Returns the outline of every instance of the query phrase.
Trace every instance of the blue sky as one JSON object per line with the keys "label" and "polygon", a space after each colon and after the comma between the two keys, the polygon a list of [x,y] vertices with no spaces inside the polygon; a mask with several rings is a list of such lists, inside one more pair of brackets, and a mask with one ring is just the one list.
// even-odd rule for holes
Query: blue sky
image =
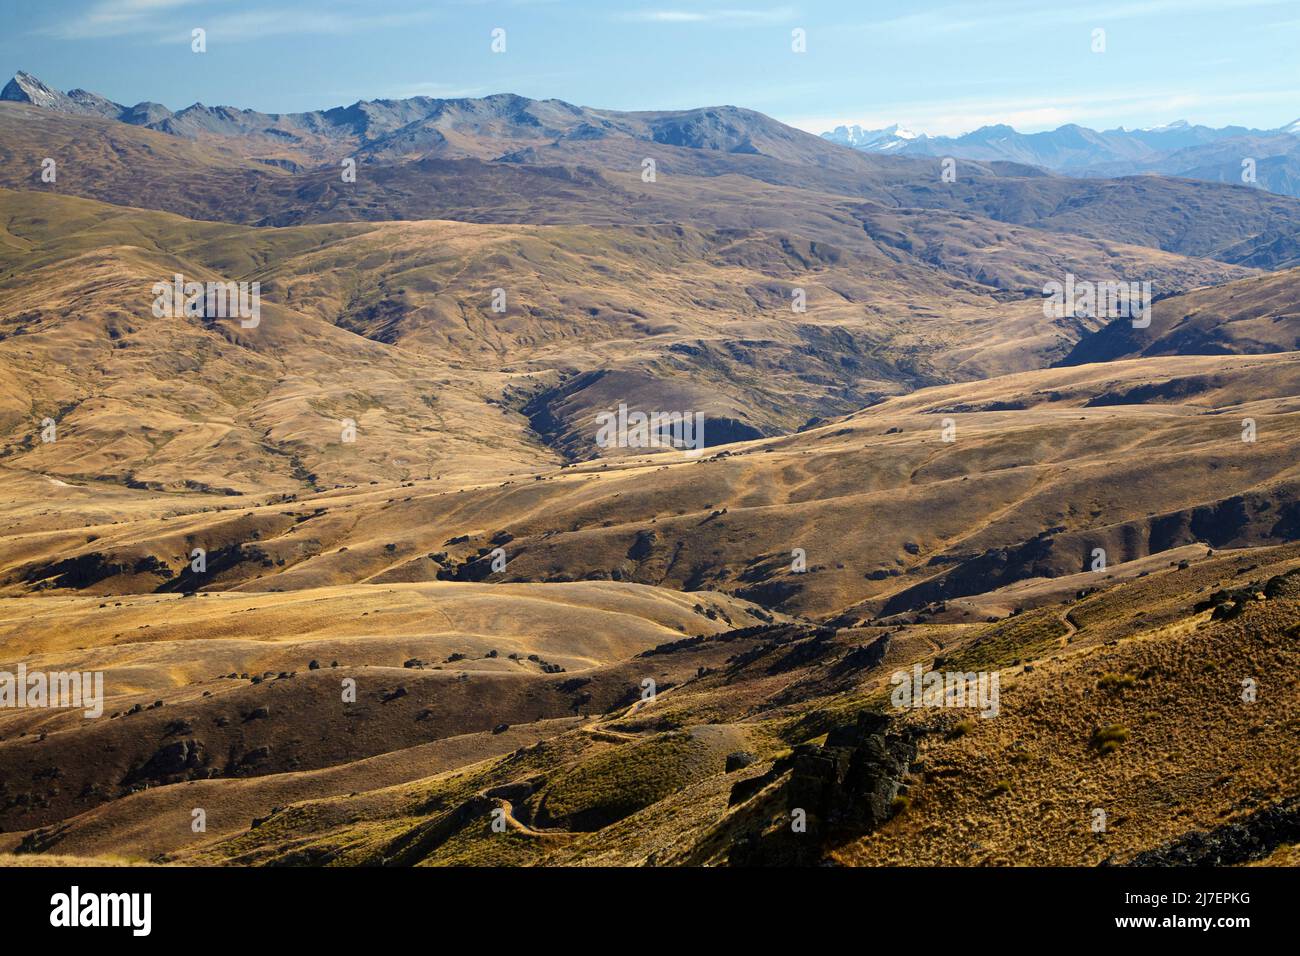
{"label": "blue sky", "polygon": [[[6,74],[23,68],[59,88],[85,87],[128,105],[147,98],[177,109],[196,101],[285,113],[348,104],[359,99],[416,95],[473,96],[503,91],[615,109],[667,109],[723,104],[751,107],[813,132],[846,122],[880,127],[898,121],[925,133],[954,133],[1001,121],[1030,132],[1072,122],[1102,128],[1158,125],[1175,120],[1274,128],[1300,116],[1300,0],[919,0],[885,3],[869,0],[766,4],[751,0],[638,0],[595,2],[551,0],[6,0],[0,64]],[[191,53],[190,30],[207,30],[208,53]],[[490,33],[497,26],[506,30],[506,53],[492,54]],[[807,53],[791,53],[791,30],[806,30]],[[1092,33],[1105,29],[1106,52],[1092,53]]]}

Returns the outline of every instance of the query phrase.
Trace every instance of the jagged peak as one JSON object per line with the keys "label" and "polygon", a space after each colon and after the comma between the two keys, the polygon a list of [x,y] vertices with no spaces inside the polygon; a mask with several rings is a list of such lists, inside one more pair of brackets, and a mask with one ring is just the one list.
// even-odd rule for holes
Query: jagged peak
{"label": "jagged peak", "polygon": [[51,87],[32,74],[20,69],[0,92],[0,100],[24,103],[44,109],[71,114],[99,116],[116,119],[120,117],[124,107],[100,95],[81,89],[65,93]]}
{"label": "jagged peak", "polygon": [[48,86],[34,75],[19,69],[0,92],[0,99],[17,102],[25,102],[39,106],[67,98],[65,94]]}

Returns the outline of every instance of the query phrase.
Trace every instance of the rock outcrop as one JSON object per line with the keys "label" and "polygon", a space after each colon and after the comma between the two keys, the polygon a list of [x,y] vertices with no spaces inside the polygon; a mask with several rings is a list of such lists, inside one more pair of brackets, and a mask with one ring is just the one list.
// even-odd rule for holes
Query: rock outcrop
{"label": "rock outcrop", "polygon": [[738,782],[732,790],[730,803],[734,806],[752,797],[788,771],[788,778],[783,788],[784,805],[776,826],[757,836],[738,841],[729,858],[735,865],[814,865],[820,863],[827,841],[872,832],[895,813],[895,800],[906,787],[906,774],[918,751],[913,733],[898,731],[892,717],[876,713],[863,713],[856,723],[831,730],[824,745],[804,744],[762,776]]}
{"label": "rock outcrop", "polygon": [[1138,854],[1127,864],[1134,866],[1231,866],[1265,858],[1280,846],[1300,842],[1300,797],[1294,797],[1257,811],[1241,820],[1207,831],[1193,831],[1159,847]]}

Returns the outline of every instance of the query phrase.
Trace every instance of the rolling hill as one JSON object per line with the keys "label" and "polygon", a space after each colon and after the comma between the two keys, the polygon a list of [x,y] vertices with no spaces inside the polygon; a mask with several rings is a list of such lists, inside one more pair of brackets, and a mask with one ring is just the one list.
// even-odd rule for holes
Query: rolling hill
{"label": "rolling hill", "polygon": [[[1197,860],[1211,845],[1226,863],[1278,863],[1294,855],[1300,596],[1300,360],[1295,327],[1297,200],[1243,187],[1158,176],[1074,179],[994,158],[959,162],[957,182],[942,182],[933,158],[856,152],[735,106],[633,114],[513,96],[367,101],[310,114],[118,103],[19,74],[0,99],[0,670],[102,673],[103,717],[50,708],[0,708],[0,860],[246,865],[1088,865]],[[1150,282],[1156,299],[1149,329],[1104,315],[1045,315],[1044,285],[1067,277]],[[704,415],[706,447],[688,451],[602,445],[596,422],[619,407]],[[913,668],[1000,680],[998,720],[954,707],[896,707],[891,691]],[[250,327],[213,309],[156,315],[154,285],[178,275],[200,282],[259,283],[260,320]]]}

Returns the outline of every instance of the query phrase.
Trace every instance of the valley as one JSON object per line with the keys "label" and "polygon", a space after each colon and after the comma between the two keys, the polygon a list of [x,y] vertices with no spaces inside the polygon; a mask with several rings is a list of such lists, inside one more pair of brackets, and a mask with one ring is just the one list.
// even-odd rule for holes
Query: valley
{"label": "valley", "polygon": [[[0,862],[18,865],[1122,865],[1194,855],[1209,832],[1229,864],[1285,864],[1293,858],[1300,696],[1300,316],[1295,295],[1300,199],[1219,183],[1154,175],[1079,179],[1000,159],[962,161],[950,184],[931,157],[858,152],[737,107],[625,113],[515,96],[367,101],[309,114],[122,104],[18,74],[0,102],[0,670],[102,673],[104,714],[0,705]],[[1151,326],[1104,314],[1044,315],[1044,287],[1067,277],[1151,283]],[[947,705],[893,707],[894,676],[914,669],[998,678],[997,718]],[[620,408],[704,416],[701,453],[599,440],[600,421]],[[260,319],[151,310],[155,282],[258,283]],[[40,180],[44,156],[57,157],[57,180]]]}

